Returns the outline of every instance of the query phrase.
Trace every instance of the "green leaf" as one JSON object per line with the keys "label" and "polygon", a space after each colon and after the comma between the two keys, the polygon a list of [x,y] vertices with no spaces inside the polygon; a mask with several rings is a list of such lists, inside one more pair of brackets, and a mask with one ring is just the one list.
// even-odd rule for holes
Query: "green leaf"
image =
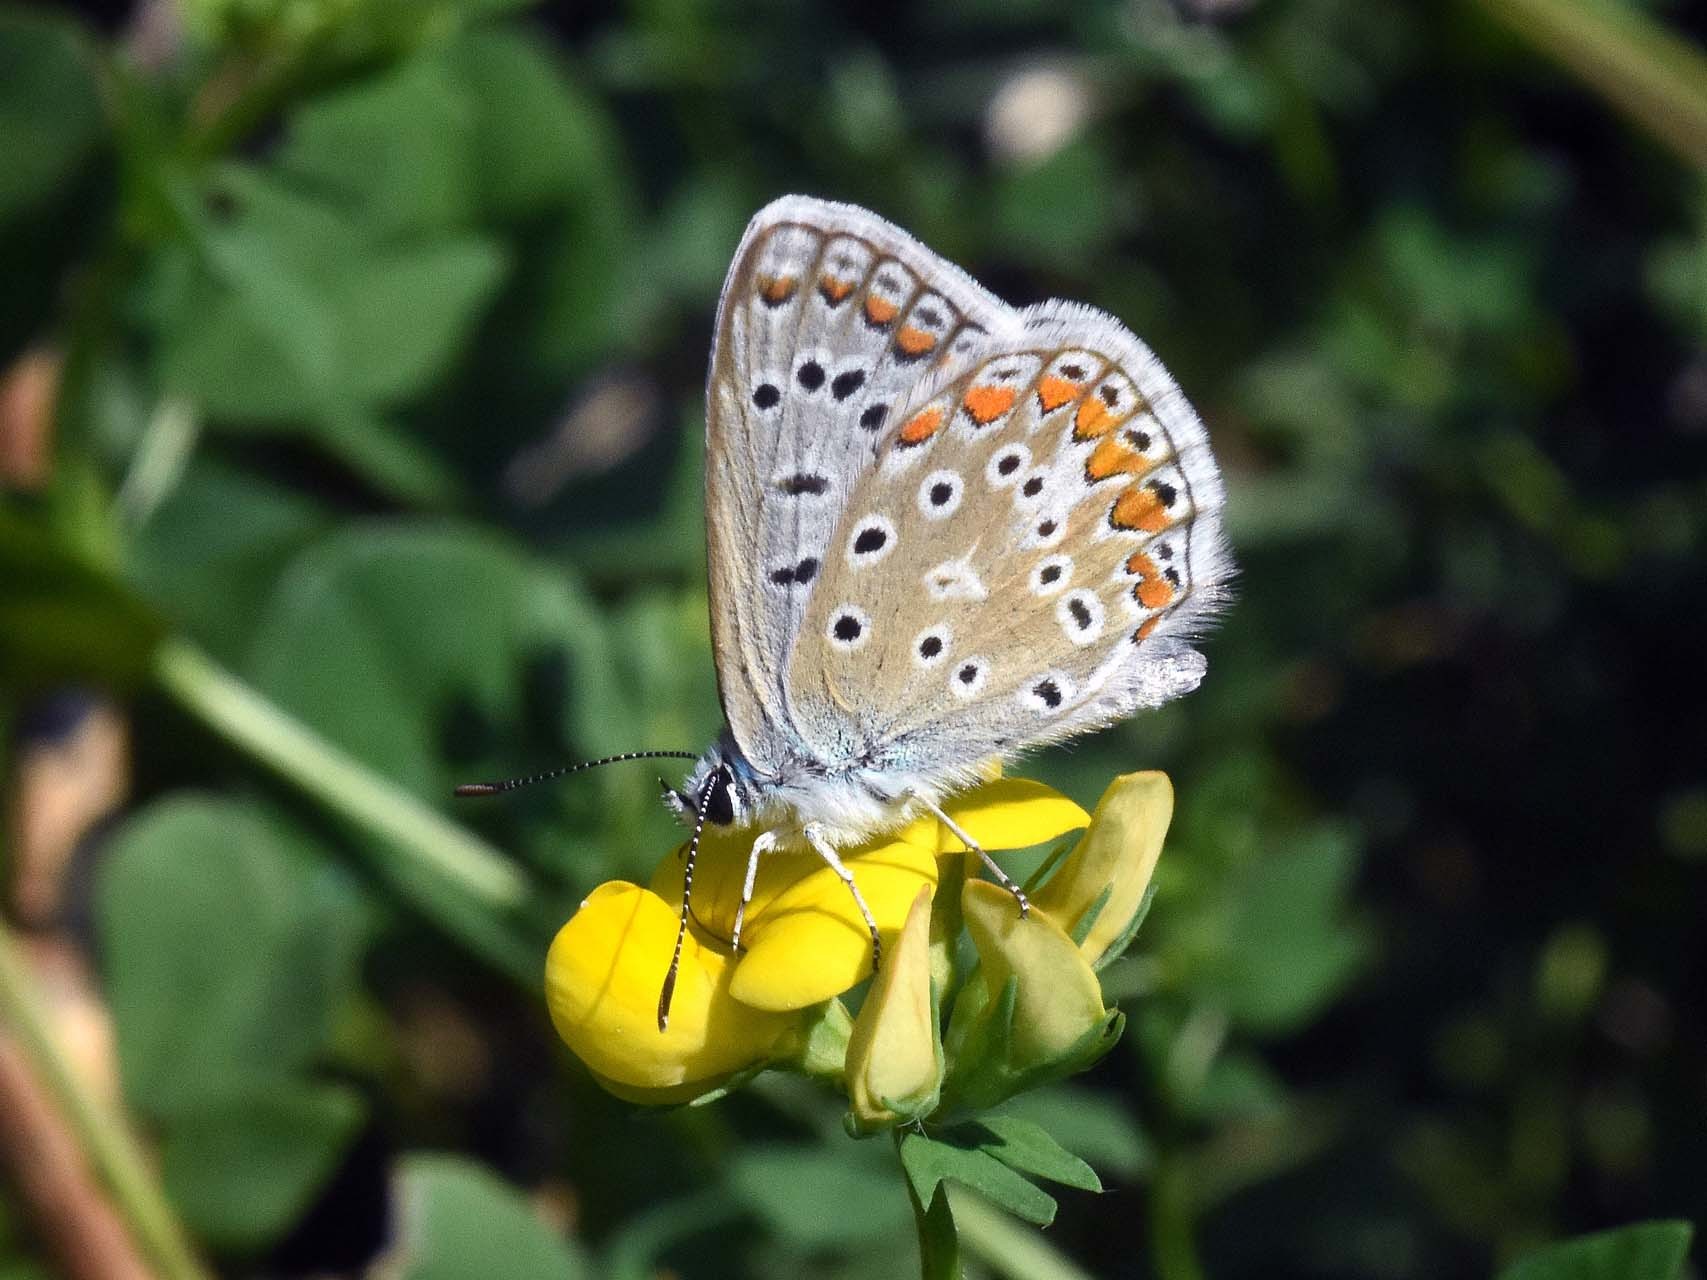
{"label": "green leaf", "polygon": [[343,1087],[292,1083],[278,1085],[240,1096],[194,1103],[172,1119],[161,1148],[162,1178],[169,1195],[189,1227],[214,1248],[248,1252],[274,1241],[297,1220],[332,1173],[358,1131],[366,1108],[358,1095]]}
{"label": "green leaf", "polygon": [[28,12],[8,7],[0,10],[0,181],[0,230],[24,214],[41,209],[90,163],[106,132],[100,97],[95,53],[78,25],[61,16]]}
{"label": "green leaf", "polygon": [[511,29],[489,29],[466,34],[438,54],[446,75],[473,106],[470,118],[475,194],[485,217],[509,220],[555,216],[567,205],[588,209],[599,226],[614,233],[629,224],[635,209],[618,132],[600,98],[572,76],[560,51],[547,42]]}
{"label": "green leaf", "polygon": [[477,1164],[450,1156],[413,1156],[403,1162],[400,1178],[400,1229],[398,1242],[381,1269],[399,1280],[459,1280],[492,1274],[496,1265],[507,1280],[579,1280],[591,1273],[581,1250],[547,1225],[531,1208],[520,1193]]}
{"label": "green leaf", "polygon": [[838,1148],[800,1147],[776,1144],[746,1146],[729,1167],[730,1187],[778,1234],[808,1247],[847,1246],[889,1237],[906,1226],[908,1208],[894,1185],[892,1167],[873,1157],[871,1147]]}
{"label": "green leaf", "polygon": [[1341,919],[1360,851],[1348,835],[1324,826],[1299,839],[1296,846],[1259,860],[1221,894],[1211,914],[1212,939],[1203,939],[1204,953],[1194,965],[1193,983],[1202,1001],[1225,1009],[1238,1023],[1260,1032],[1279,1033],[1303,1024],[1346,985],[1360,967],[1367,950],[1362,933]]}
{"label": "green leaf", "polygon": [[1503,1269],[1498,1280],[1677,1280],[1683,1273],[1693,1232],[1692,1225],[1683,1221],[1656,1221],[1614,1229],[1552,1245]]}
{"label": "green leaf", "polygon": [[[535,563],[488,533],[449,526],[376,523],[352,527],[306,551],[288,570],[261,619],[246,669],[257,687],[355,756],[434,804],[445,804],[452,786],[465,780],[466,763],[453,768],[441,757],[445,717],[464,700],[499,722],[553,723],[567,740],[602,745],[613,727],[630,723],[630,711],[616,678],[600,619],[563,570]],[[567,666],[567,688],[558,706],[530,706],[530,669],[542,660],[560,660]]]}
{"label": "green leaf", "polygon": [[1002,1107],[1004,1114],[1026,1119],[1043,1128],[1065,1148],[1097,1168],[1131,1179],[1139,1177],[1154,1164],[1154,1151],[1127,1107],[1114,1095],[1072,1084],[1058,1084],[1013,1098]]}
{"label": "green leaf", "polygon": [[123,585],[74,556],[50,533],[0,505],[0,626],[0,686],[37,685],[65,679],[94,679],[125,687],[143,681],[150,658],[165,630],[161,618]]}
{"label": "green leaf", "polygon": [[160,254],[145,291],[148,312],[158,330],[157,374],[162,384],[201,408],[215,427],[306,431],[386,493],[410,502],[444,502],[457,487],[427,447],[389,423],[386,413],[417,401],[450,374],[500,285],[507,259],[491,240],[463,234],[404,243],[393,242],[333,201],[297,190],[254,167],[228,164],[217,172],[210,191],[230,208],[217,216],[205,211],[202,195],[179,192],[175,197],[194,249]]}
{"label": "green leaf", "polygon": [[244,651],[265,600],[288,561],[331,525],[331,516],[308,497],[206,457],[198,457],[132,541],[127,573],[136,588],[226,663]]}
{"label": "green leaf", "polygon": [[[473,126],[475,103],[434,55],[424,54],[346,89],[311,99],[289,117],[277,164],[284,175],[343,208],[368,228],[387,237],[420,236],[459,230],[471,224],[477,196]],[[537,147],[539,136],[528,139]]]}
{"label": "green leaf", "polygon": [[915,1220],[921,1256],[921,1274],[924,1280],[961,1280],[960,1251],[958,1234],[946,1187],[939,1184],[927,1208],[921,1208],[915,1201]]}
{"label": "green leaf", "polygon": [[363,404],[394,404],[406,399],[436,379],[465,341],[470,327],[485,306],[501,277],[505,259],[491,243],[463,237],[371,257],[327,284],[325,297],[337,316],[342,371],[339,388],[348,397]]}
{"label": "green leaf", "polygon": [[96,920],[127,1097],[145,1115],[168,1119],[209,1103],[287,1080],[324,1050],[334,1015],[354,990],[365,915],[353,885],[306,840],[257,804],[182,794],[154,804],[126,822],[113,838],[95,889]]}
{"label": "green leaf", "polygon": [[940,1183],[946,1179],[961,1183],[1023,1219],[1045,1227],[1053,1221],[1058,1206],[1053,1198],[978,1145],[962,1145],[951,1131],[936,1138],[912,1131],[902,1136],[900,1146],[902,1163],[914,1194],[921,1203],[930,1204]]}
{"label": "green leaf", "polygon": [[995,1115],[950,1130],[956,1141],[974,1145],[1018,1172],[1083,1190],[1099,1192],[1103,1190],[1100,1179],[1090,1165],[1067,1150],[1039,1125],[1012,1115]]}

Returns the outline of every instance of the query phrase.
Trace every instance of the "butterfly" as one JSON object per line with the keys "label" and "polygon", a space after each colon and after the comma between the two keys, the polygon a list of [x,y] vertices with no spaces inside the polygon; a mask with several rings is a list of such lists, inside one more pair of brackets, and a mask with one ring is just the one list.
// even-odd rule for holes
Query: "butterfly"
{"label": "butterfly", "polygon": [[[677,944],[660,993],[659,1028],[665,1027],[689,916],[694,860],[706,822],[756,830],[731,943],[736,949],[760,858],[778,850],[812,850],[846,883],[870,930],[875,965],[882,955],[877,926],[838,850],[928,812],[975,849],[1026,912],[1025,894],[939,807],[945,798],[981,779],[991,762],[1107,725],[1195,690],[1207,665],[1193,643],[1225,600],[1232,565],[1221,531],[1224,486],[1203,425],[1157,357],[1113,316],[1076,302],[1050,301],[1015,310],[895,225],[853,204],[789,195],[764,207],[747,226],[722,289],[707,384],[706,518],[711,632],[725,730],[705,753],[635,752],[609,760],[676,754],[697,760],[684,785],[664,798],[691,826]],[[483,795],[534,779],[460,789]]]}

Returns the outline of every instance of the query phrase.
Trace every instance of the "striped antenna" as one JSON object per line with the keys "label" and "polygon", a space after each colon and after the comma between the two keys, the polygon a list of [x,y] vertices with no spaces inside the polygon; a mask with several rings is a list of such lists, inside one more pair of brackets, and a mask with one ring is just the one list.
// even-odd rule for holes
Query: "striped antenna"
{"label": "striped antenna", "polygon": [[683,891],[678,930],[671,960],[662,987],[659,1001],[657,1022],[660,1034],[666,1030],[689,918],[694,867],[713,792],[718,786],[727,786],[732,779],[726,767],[718,766],[707,778],[702,787],[697,804],[695,826],[685,857]]}
{"label": "striped antenna", "polygon": [[478,797],[495,795],[567,776],[584,770],[611,764],[641,759],[670,758],[697,760],[697,753],[671,750],[648,750],[621,754],[568,766],[531,776],[500,781],[464,784],[455,788],[454,795],[458,797]]}

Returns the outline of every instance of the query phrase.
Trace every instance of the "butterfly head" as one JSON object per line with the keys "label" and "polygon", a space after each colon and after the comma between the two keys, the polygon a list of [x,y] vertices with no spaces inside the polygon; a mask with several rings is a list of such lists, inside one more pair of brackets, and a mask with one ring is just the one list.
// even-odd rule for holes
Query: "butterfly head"
{"label": "butterfly head", "polygon": [[750,764],[732,740],[726,736],[700,757],[680,789],[663,784],[663,800],[685,824],[693,824],[699,812],[701,797],[705,797],[705,819],[714,826],[742,825],[751,814],[756,796],[756,777]]}

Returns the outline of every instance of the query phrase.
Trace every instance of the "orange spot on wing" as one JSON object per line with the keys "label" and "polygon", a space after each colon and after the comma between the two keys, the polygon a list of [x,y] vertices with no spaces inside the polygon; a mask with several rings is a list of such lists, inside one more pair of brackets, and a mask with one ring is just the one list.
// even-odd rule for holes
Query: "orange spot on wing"
{"label": "orange spot on wing", "polygon": [[798,282],[794,276],[782,276],[778,277],[761,277],[759,281],[760,295],[766,303],[775,306],[786,302],[795,292]]}
{"label": "orange spot on wing", "polygon": [[1045,376],[1039,379],[1037,386],[1037,396],[1041,410],[1045,414],[1050,413],[1073,400],[1081,393],[1082,385],[1052,376]]}
{"label": "orange spot on wing", "polygon": [[835,306],[843,302],[851,293],[855,286],[853,281],[839,279],[825,274],[820,280],[819,289],[821,294],[830,305]]}
{"label": "orange spot on wing", "polygon": [[1118,417],[1097,397],[1088,397],[1080,405],[1075,415],[1075,436],[1081,440],[1091,439],[1104,435],[1113,428],[1124,415]]}
{"label": "orange spot on wing", "polygon": [[931,350],[937,343],[938,339],[935,335],[911,326],[903,326],[896,336],[896,345],[907,356],[920,356]]}
{"label": "orange spot on wing", "polygon": [[1159,610],[1171,603],[1175,593],[1172,584],[1168,582],[1150,556],[1141,551],[1129,556],[1125,566],[1128,573],[1138,575],[1140,580],[1134,590],[1134,598],[1147,609]]}
{"label": "orange spot on wing", "polygon": [[922,411],[909,420],[901,429],[899,436],[900,443],[904,446],[912,446],[920,444],[927,440],[939,430],[943,422],[944,414],[941,408],[933,406]]}
{"label": "orange spot on wing", "polygon": [[1152,465],[1148,460],[1115,437],[1109,436],[1100,440],[1086,461],[1086,475],[1088,480],[1093,483],[1118,475],[1141,475],[1150,470]]}
{"label": "orange spot on wing", "polygon": [[1144,621],[1136,631],[1133,638],[1135,643],[1147,639],[1155,630],[1161,622],[1163,615],[1158,614]]}
{"label": "orange spot on wing", "polygon": [[1109,520],[1116,528],[1155,533],[1168,527],[1169,515],[1155,492],[1145,485],[1132,484],[1122,492],[1111,507]]}
{"label": "orange spot on wing", "polygon": [[1135,589],[1135,596],[1139,603],[1149,609],[1160,610],[1172,601],[1174,593],[1172,586],[1163,578],[1157,576],[1144,578]]}
{"label": "orange spot on wing", "polygon": [[876,295],[868,295],[864,304],[865,316],[870,323],[877,326],[886,326],[894,320],[899,310],[898,304]]}
{"label": "orange spot on wing", "polygon": [[962,404],[967,414],[980,426],[987,425],[1007,412],[1013,407],[1018,394],[1013,388],[993,386],[974,386],[965,393]]}

